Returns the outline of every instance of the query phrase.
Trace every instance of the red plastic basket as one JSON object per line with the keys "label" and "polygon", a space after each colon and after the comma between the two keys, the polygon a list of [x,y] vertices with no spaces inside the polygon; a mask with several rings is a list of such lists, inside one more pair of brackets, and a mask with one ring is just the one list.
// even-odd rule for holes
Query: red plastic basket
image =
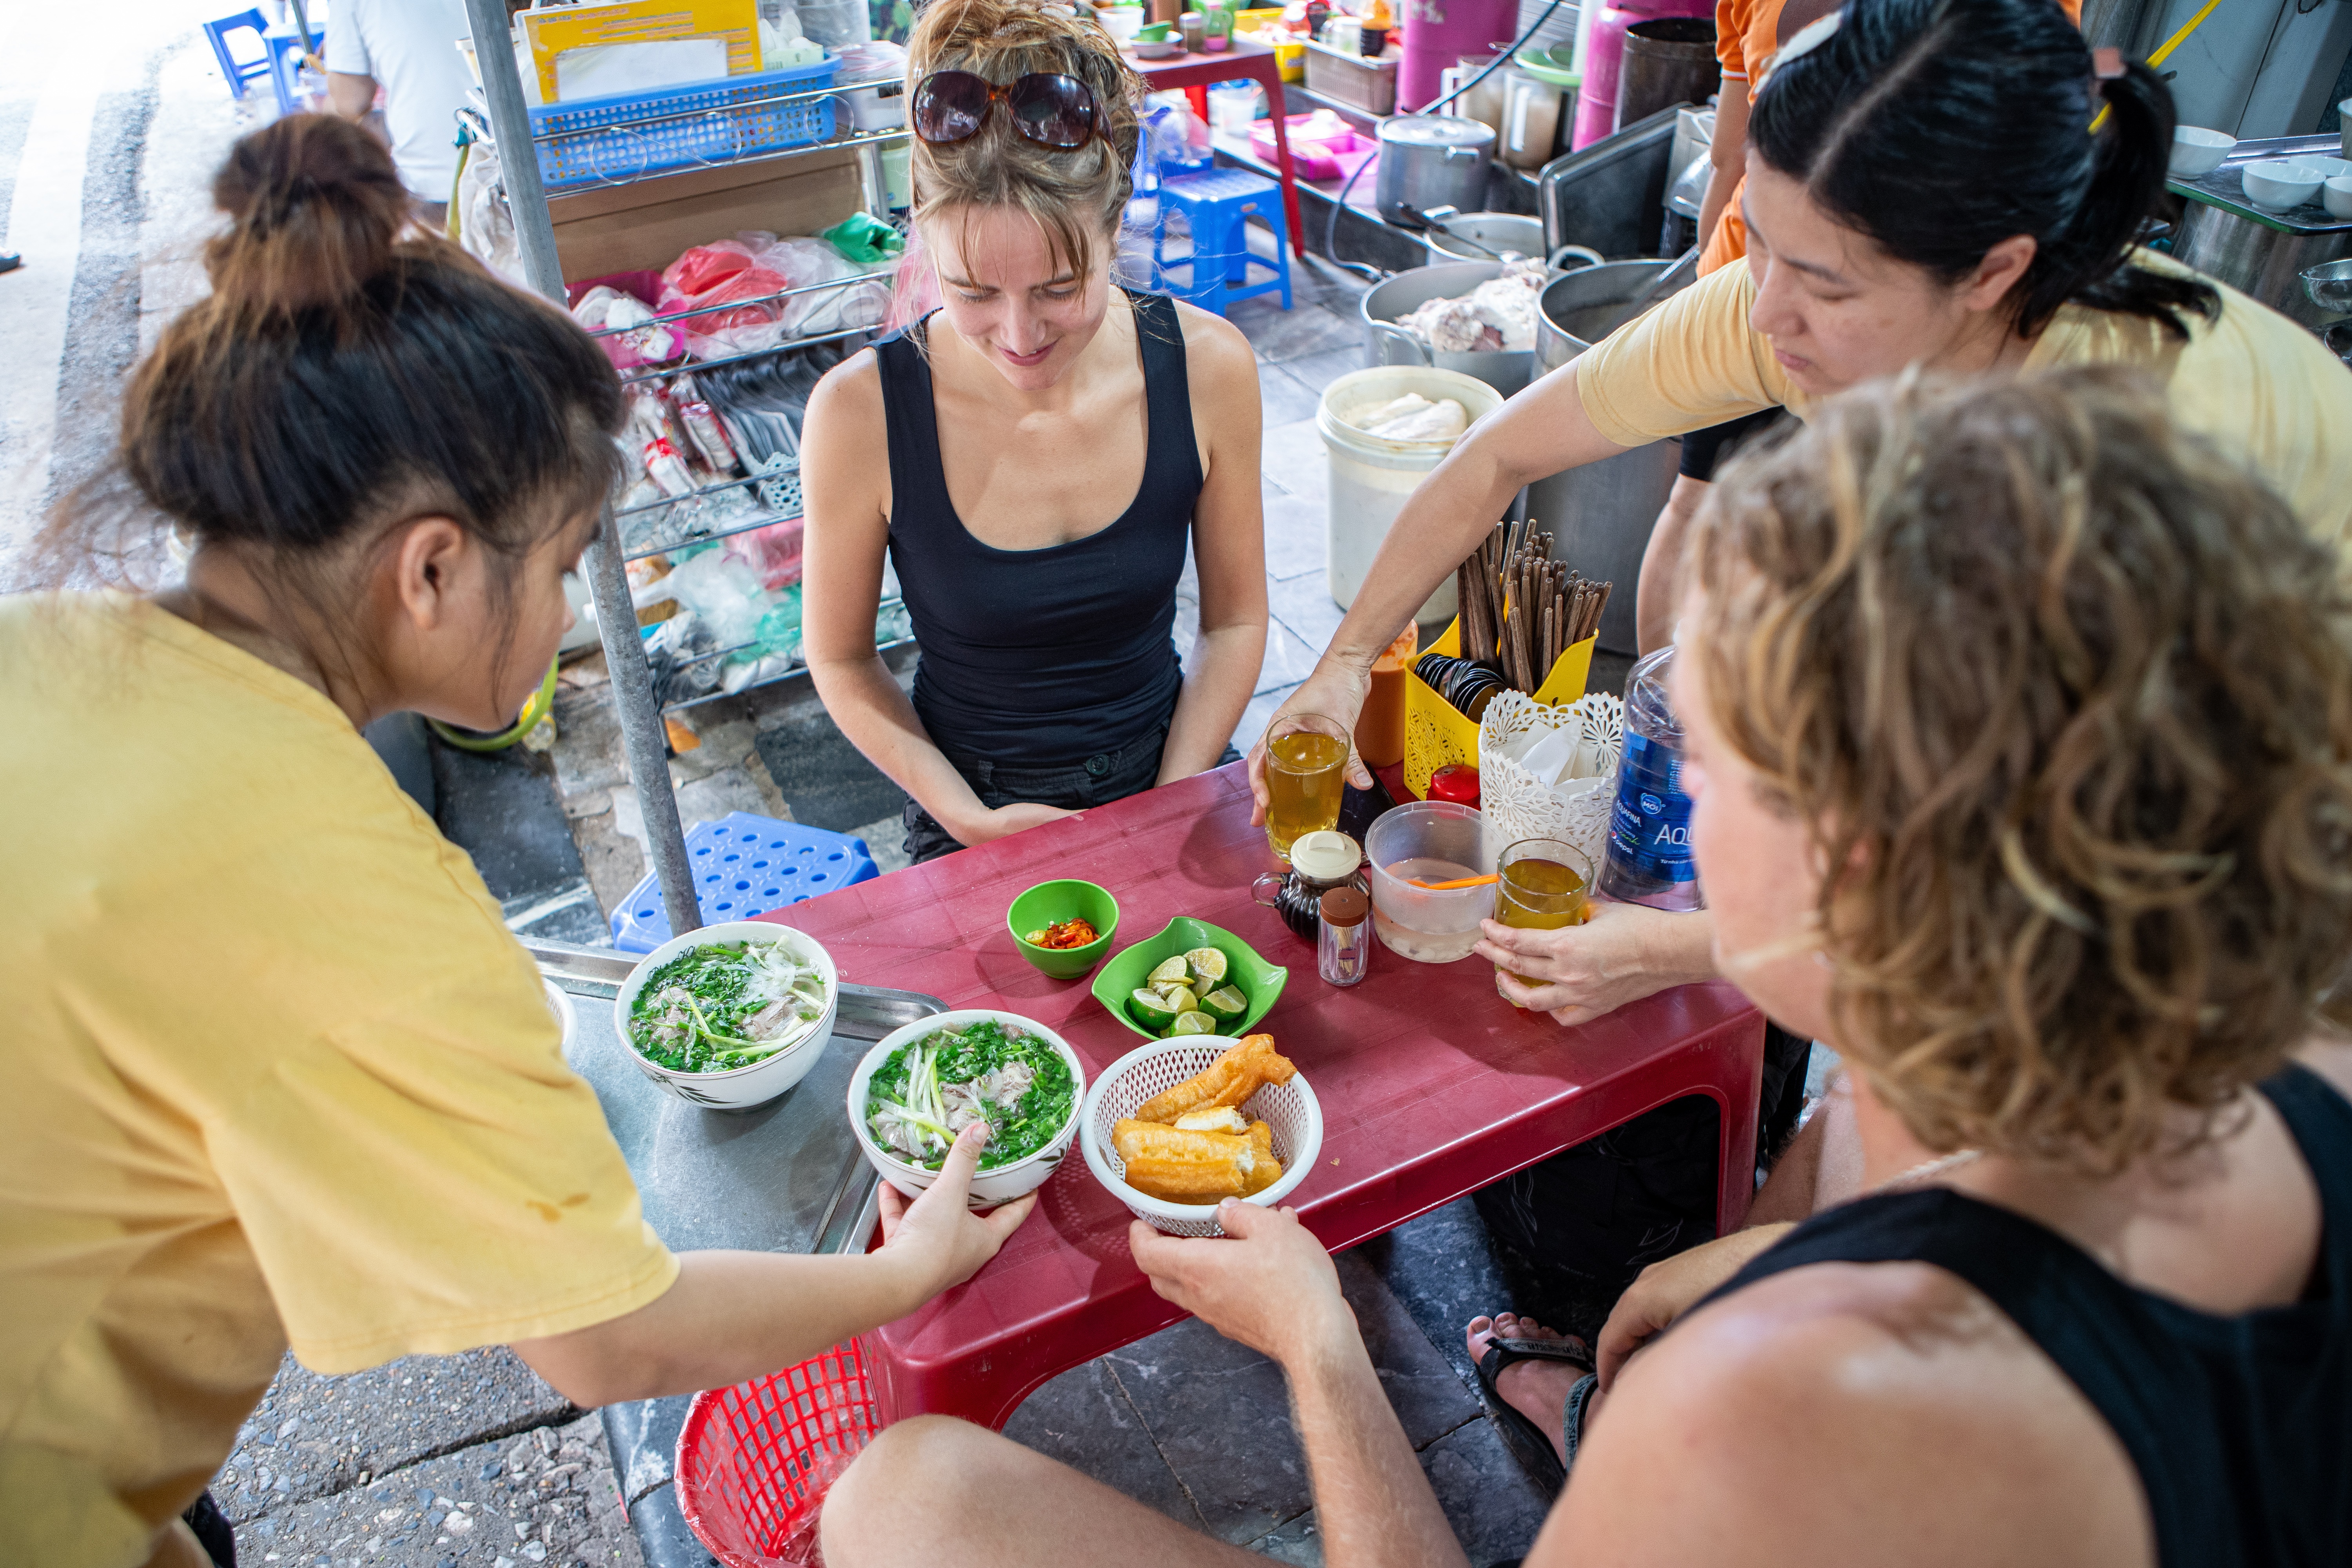
{"label": "red plastic basket", "polygon": [[677,1443],[675,1488],[684,1519],[697,1538],[726,1568],[799,1568],[820,1563],[815,1528],[829,1486],[879,1429],[873,1390],[858,1342],[853,1341],[790,1368],[728,1388],[703,1392],[694,1398]]}

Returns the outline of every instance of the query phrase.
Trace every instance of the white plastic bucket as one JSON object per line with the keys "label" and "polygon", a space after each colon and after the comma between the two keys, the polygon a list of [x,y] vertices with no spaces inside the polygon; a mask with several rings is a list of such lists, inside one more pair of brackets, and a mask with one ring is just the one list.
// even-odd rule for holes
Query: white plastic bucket
{"label": "white plastic bucket", "polygon": [[[1316,420],[1328,457],[1327,580],[1331,597],[1343,608],[1350,606],[1382,542],[1406,500],[1451,449],[1451,441],[1396,441],[1374,436],[1347,422],[1347,416],[1414,393],[1434,401],[1450,397],[1462,405],[1473,424],[1502,405],[1505,397],[1492,386],[1470,375],[1434,367],[1402,365],[1361,370],[1337,378],[1324,392]],[[1450,575],[1415,616],[1423,626],[1444,626],[1456,611],[1454,582]]]}

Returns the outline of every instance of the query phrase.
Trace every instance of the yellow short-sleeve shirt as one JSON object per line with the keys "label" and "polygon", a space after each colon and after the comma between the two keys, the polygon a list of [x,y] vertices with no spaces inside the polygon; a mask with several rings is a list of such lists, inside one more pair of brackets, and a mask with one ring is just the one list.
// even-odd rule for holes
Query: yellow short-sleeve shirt
{"label": "yellow short-sleeve shirt", "polygon": [[202,1562],[177,1516],[215,1473],[287,1347],[324,1373],[581,1328],[634,1310],[668,1289],[677,1266],[644,1221],[635,1187],[590,1089],[567,1068],[537,974],[467,858],[406,798],[343,714],[310,688],[152,605],[118,596],[0,600],[0,994],[8,998],[0,1063],[0,1559],[64,1568]]}
{"label": "yellow short-sleeve shirt", "polygon": [[[2158,379],[2178,423],[2241,458],[2287,500],[2313,536],[2343,552],[2352,545],[2352,375],[2309,331],[2226,285],[2206,279],[2222,300],[2218,321],[2189,315],[2186,343],[2147,318],[2063,305],[2036,342],[2023,373],[2071,364],[2114,363],[2137,366]],[[1748,322],[1757,290],[1745,258],[1714,272],[1601,342],[1576,361],[1576,385],[1586,414],[1607,438],[1627,447],[1710,426],[1779,405],[1803,417],[1811,404],[1773,358],[1769,341]],[[2180,276],[2199,276],[2165,256],[2138,250],[2132,258],[2143,268]]]}

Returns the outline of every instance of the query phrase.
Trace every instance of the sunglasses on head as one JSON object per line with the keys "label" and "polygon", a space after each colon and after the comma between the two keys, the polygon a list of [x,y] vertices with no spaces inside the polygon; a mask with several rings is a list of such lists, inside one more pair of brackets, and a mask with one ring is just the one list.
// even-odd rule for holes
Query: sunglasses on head
{"label": "sunglasses on head", "polygon": [[1101,116],[1097,99],[1087,84],[1075,77],[1057,73],[1031,73],[1002,88],[973,72],[943,69],[926,76],[917,87],[910,106],[910,122],[917,137],[938,145],[958,142],[978,135],[998,100],[1007,104],[1014,129],[1028,140],[1051,148],[1069,151],[1081,147],[1101,131]]}

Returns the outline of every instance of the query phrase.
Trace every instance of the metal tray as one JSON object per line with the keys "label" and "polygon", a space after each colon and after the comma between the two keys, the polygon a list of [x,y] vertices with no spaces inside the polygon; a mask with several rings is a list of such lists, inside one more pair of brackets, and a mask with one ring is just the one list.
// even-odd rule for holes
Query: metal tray
{"label": "metal tray", "polygon": [[2330,134],[2239,142],[2226,159],[2210,174],[2197,180],[2168,179],[2168,188],[2183,197],[2227,211],[2280,233],[2301,235],[2352,230],[2352,221],[2335,218],[2315,200],[2284,213],[2269,212],[2256,206],[2244,195],[2241,172],[2246,163],[2275,159],[2315,156],[2340,157],[2340,138]]}
{"label": "metal tray", "polygon": [[633,955],[567,943],[526,941],[543,974],[574,1000],[575,1025],[566,1049],[567,1061],[593,1087],[642,1194],[646,1220],[672,1250],[716,1247],[806,1253],[862,1250],[872,1229],[877,1182],[849,1126],[845,1105],[848,1082],[866,1046],[906,1025],[947,1010],[943,1000],[916,993],[842,984],[835,1027],[818,1063],[800,1083],[779,1099],[745,1111],[719,1111],[693,1107],[661,1091],[641,1073],[614,1028],[610,1004],[636,962]]}

